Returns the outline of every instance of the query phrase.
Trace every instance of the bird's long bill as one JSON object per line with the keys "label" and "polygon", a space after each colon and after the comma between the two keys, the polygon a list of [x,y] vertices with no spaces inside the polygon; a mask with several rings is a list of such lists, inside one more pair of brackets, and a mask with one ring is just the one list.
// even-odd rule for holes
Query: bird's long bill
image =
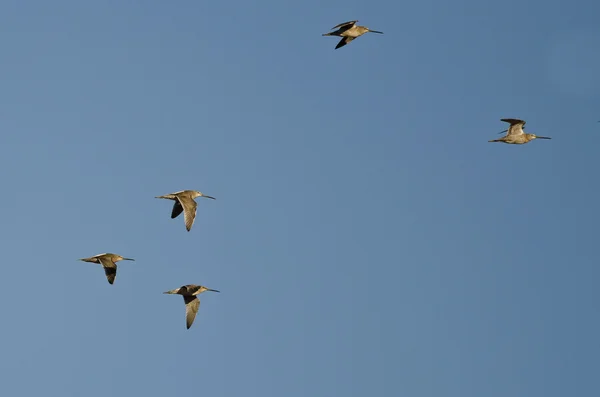
{"label": "bird's long bill", "polygon": [[207,291],[217,292],[221,292],[219,290],[209,289],[207,289]]}
{"label": "bird's long bill", "polygon": [[134,261],[135,261],[135,259],[129,258],[123,258],[123,260]]}
{"label": "bird's long bill", "polygon": [[211,199],[216,200],[214,197],[206,195],[202,195],[202,197],[208,198]]}
{"label": "bird's long bill", "polygon": [[164,294],[176,294],[178,290],[176,288],[175,290],[172,290],[168,291],[162,293]]}
{"label": "bird's long bill", "polygon": [[537,136],[535,137],[538,139],[553,139],[549,137]]}
{"label": "bird's long bill", "polygon": [[508,131],[508,129],[506,129],[502,131],[497,134],[501,134],[504,133]]}
{"label": "bird's long bill", "polygon": [[369,32],[378,33],[378,34],[382,34],[384,33],[380,31],[370,30],[369,31]]}

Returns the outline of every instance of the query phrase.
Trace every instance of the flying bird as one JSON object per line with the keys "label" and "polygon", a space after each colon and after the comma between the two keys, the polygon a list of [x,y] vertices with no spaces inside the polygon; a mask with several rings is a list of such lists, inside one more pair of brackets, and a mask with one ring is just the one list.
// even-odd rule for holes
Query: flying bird
{"label": "flying bird", "polygon": [[186,306],[186,324],[188,330],[191,327],[194,321],[200,305],[200,300],[196,296],[206,291],[221,292],[217,290],[211,289],[203,286],[190,284],[191,285],[185,285],[179,288],[172,290],[164,292],[164,294],[177,294],[182,295]]}
{"label": "flying bird", "polygon": [[323,36],[337,36],[342,38],[335,48],[336,49],[340,48],[351,42],[351,41],[368,32],[383,34],[383,32],[379,31],[372,30],[364,26],[358,26],[355,24],[359,21],[356,20],[347,22],[334,26],[332,29],[338,29],[332,32],[323,34]]}
{"label": "flying bird", "polygon": [[535,139],[551,139],[550,137],[538,136],[534,134],[529,134],[524,132],[524,126],[526,122],[524,120],[507,118],[505,119],[501,119],[501,121],[509,123],[510,125],[505,136],[499,139],[491,140],[487,142],[501,142],[509,144],[525,144]]}
{"label": "flying bird", "polygon": [[103,253],[87,258],[78,259],[81,261],[89,262],[99,264],[103,266],[108,282],[112,285],[114,282],[116,276],[117,268],[116,262],[123,260],[134,261],[134,259],[129,258],[125,258],[119,255],[111,253]]}
{"label": "flying bird", "polygon": [[175,201],[172,211],[171,218],[173,219],[180,215],[182,211],[184,214],[185,225],[188,232],[190,231],[195,220],[197,204],[194,199],[198,197],[203,197],[215,200],[215,198],[204,194],[198,191],[190,190],[185,190],[161,196],[155,198],[168,199]]}

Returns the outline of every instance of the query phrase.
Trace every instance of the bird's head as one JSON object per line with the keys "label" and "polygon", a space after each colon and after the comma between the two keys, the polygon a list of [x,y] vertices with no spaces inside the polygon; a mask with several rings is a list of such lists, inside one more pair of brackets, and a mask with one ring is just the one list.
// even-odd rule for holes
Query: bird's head
{"label": "bird's head", "polygon": [[211,196],[206,195],[199,191],[192,191],[192,198],[203,197],[215,200],[215,198]]}
{"label": "bird's head", "polygon": [[114,255],[114,260],[117,261],[125,260],[130,261],[135,261],[134,259],[130,258],[126,258],[119,255]]}
{"label": "bird's head", "polygon": [[526,134],[529,139],[529,140],[540,139],[551,139],[550,137],[538,136],[534,134]]}
{"label": "bird's head", "polygon": [[218,290],[210,289],[206,287],[202,286],[201,285],[198,293],[201,293],[206,291],[217,292],[221,292]]}

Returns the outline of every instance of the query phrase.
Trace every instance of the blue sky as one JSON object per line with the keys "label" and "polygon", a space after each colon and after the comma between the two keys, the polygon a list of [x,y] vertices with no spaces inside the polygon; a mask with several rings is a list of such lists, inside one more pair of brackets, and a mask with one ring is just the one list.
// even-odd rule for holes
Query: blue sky
{"label": "blue sky", "polygon": [[[599,395],[600,323],[597,244],[600,194],[598,185],[600,130],[600,4],[596,1],[525,1],[483,2],[474,0],[249,2],[13,1],[0,2],[0,137],[2,180],[0,237],[3,242],[1,383],[2,394],[25,396],[162,396],[183,391],[210,396],[261,396],[554,397]],[[153,197],[185,189],[198,189],[218,200],[199,200],[197,221],[189,234],[181,218],[170,220],[171,203]],[[221,290],[221,294],[205,293],[194,326],[186,331],[183,299],[161,292],[191,283]],[[506,127],[499,118],[525,118],[529,132],[554,138],[519,146],[487,143]],[[340,50],[333,50],[339,39],[320,36],[337,23],[355,19],[385,35],[366,34]],[[108,285],[101,267],[76,259],[111,251],[137,260],[120,263],[115,285]]]}

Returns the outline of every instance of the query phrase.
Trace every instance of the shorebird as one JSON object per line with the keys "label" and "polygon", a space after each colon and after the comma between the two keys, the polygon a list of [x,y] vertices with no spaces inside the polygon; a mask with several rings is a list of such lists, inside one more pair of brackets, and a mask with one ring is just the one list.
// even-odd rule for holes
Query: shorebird
{"label": "shorebird", "polygon": [[215,198],[204,194],[198,191],[190,190],[185,190],[161,196],[156,196],[156,198],[175,200],[175,201],[172,211],[171,218],[173,219],[180,215],[182,211],[184,213],[185,226],[188,232],[190,231],[195,220],[197,204],[194,199],[198,197],[203,197],[215,200]]}
{"label": "shorebird", "polygon": [[507,131],[507,135],[499,139],[493,140],[488,141],[490,142],[503,142],[509,144],[525,144],[535,139],[551,139],[550,137],[536,136],[538,135],[525,133],[523,130],[526,122],[522,120],[506,118],[507,119],[501,119],[501,121],[506,122],[510,124],[509,128],[501,133]]}
{"label": "shorebird", "polygon": [[99,254],[92,257],[79,259],[79,260],[93,263],[100,264],[103,266],[107,279],[110,284],[113,284],[116,276],[117,268],[116,262],[123,260],[135,261],[130,258],[125,258],[119,255],[111,253],[102,253],[104,254]]}
{"label": "shorebird", "polygon": [[351,41],[368,32],[383,34],[383,32],[379,31],[372,30],[364,26],[356,26],[357,19],[353,21],[346,22],[335,26],[330,29],[337,29],[336,31],[328,33],[323,34],[323,36],[337,36],[342,38],[335,48],[336,49],[340,48],[351,42]]}
{"label": "shorebird", "polygon": [[196,296],[206,291],[221,292],[217,290],[211,289],[203,286],[190,284],[191,285],[185,285],[179,288],[172,290],[164,292],[164,294],[179,294],[183,296],[186,307],[186,325],[188,330],[192,326],[200,305],[200,300]]}

